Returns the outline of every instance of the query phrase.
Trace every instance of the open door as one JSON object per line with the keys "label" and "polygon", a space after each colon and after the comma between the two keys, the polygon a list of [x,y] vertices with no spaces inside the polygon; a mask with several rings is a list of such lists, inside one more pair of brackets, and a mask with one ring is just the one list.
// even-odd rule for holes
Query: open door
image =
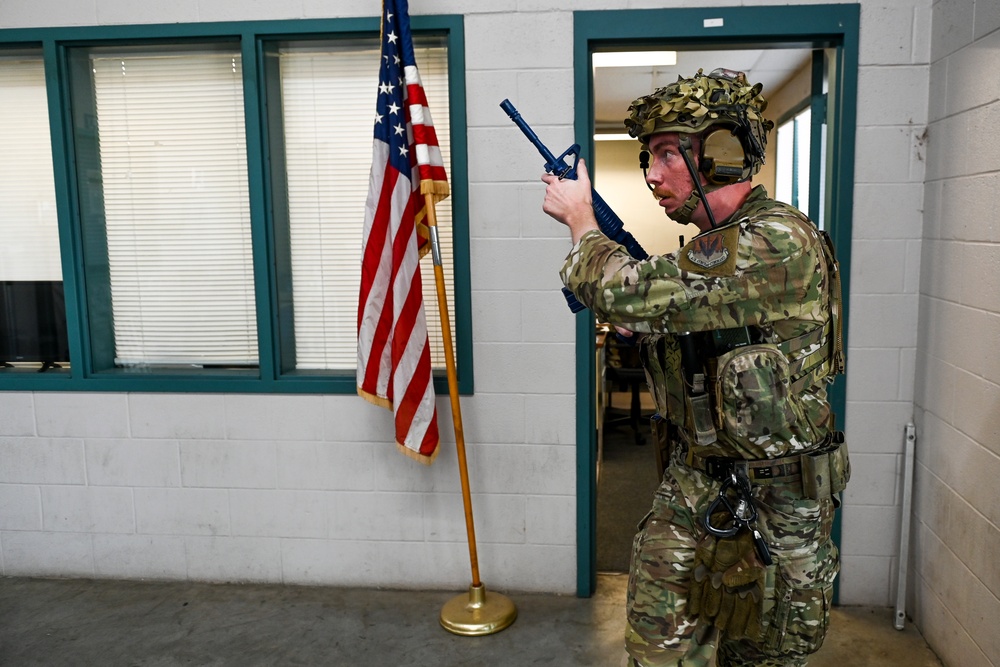
{"label": "open door", "polygon": [[[700,66],[707,71],[722,66],[740,70],[730,64],[714,64],[718,56],[745,57],[747,53],[791,52],[801,56],[806,78],[803,98],[809,119],[804,133],[809,145],[808,158],[793,165],[797,188],[803,188],[804,210],[834,237],[842,269],[845,312],[847,308],[853,179],[854,135],[858,39],[858,7],[854,5],[807,6],[578,12],[574,14],[574,67],[576,106],[576,140],[593,159],[595,187],[617,212],[616,198],[624,203],[643,197],[652,204],[636,162],[634,181],[642,194],[612,192],[602,185],[615,180],[603,172],[593,137],[608,128],[608,121],[597,116],[604,102],[592,58],[597,52],[667,50],[683,54],[679,68],[667,76],[691,76]],[[578,596],[591,596],[596,585],[598,449],[596,379],[602,369],[595,367],[595,323],[589,310],[577,314],[578,530]],[[631,100],[669,82],[638,79],[636,91],[625,95],[629,99],[612,101],[620,106],[618,128]],[[829,393],[835,413],[844,414],[844,378],[840,378]],[[775,134],[769,140],[768,162],[778,163]],[[619,212],[627,227],[645,247],[640,231],[631,228],[630,215]],[[776,164],[764,184],[775,193]],[[672,234],[663,253],[677,246],[676,234]],[[751,67],[744,67],[753,83],[761,79]],[[649,207],[662,223],[667,222],[655,206]]]}

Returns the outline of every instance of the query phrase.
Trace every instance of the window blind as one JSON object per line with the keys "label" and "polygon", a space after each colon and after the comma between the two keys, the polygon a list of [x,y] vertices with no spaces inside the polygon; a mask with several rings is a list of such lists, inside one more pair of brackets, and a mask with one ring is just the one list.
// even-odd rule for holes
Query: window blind
{"label": "window blind", "polygon": [[55,192],[43,60],[39,57],[0,57],[0,281],[62,281],[62,276],[55,198]]}
{"label": "window blind", "polygon": [[[306,47],[287,48],[280,53],[280,71],[290,225],[296,369],[354,370],[357,363],[357,313],[364,214],[372,156],[373,127],[380,55],[375,42],[369,47],[315,49]],[[416,48],[416,57],[446,166],[450,164],[449,115],[446,48],[438,47]],[[421,260],[423,291],[433,365],[441,369],[445,365],[439,312],[431,257]],[[452,223],[451,199],[446,199],[436,206],[444,273],[449,296],[454,294]],[[454,305],[449,298],[449,320],[454,324]]]}
{"label": "window blind", "polygon": [[92,58],[109,262],[116,363],[123,366],[256,365],[258,356],[251,243],[241,64],[238,52],[137,53],[127,50],[120,54],[100,54]]}

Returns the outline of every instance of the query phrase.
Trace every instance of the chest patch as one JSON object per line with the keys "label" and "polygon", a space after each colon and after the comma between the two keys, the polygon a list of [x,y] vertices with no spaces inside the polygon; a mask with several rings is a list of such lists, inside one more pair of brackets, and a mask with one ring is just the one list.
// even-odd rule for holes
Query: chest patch
{"label": "chest patch", "polygon": [[708,269],[716,267],[723,263],[728,259],[730,254],[728,249],[723,244],[723,240],[721,236],[712,235],[711,236],[699,238],[692,242],[692,247],[687,250],[687,257],[689,261],[698,266]]}
{"label": "chest patch", "polygon": [[712,233],[698,236],[682,249],[679,262],[680,268],[690,271],[718,275],[729,275],[734,272],[736,259],[739,230],[738,225],[733,225]]}

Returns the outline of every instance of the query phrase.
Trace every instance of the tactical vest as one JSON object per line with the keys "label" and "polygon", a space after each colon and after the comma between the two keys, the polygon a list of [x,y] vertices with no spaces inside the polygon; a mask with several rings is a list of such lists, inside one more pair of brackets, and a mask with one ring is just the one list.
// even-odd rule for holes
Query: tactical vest
{"label": "tactical vest", "polygon": [[[830,317],[825,323],[787,340],[750,329],[648,336],[643,348],[644,364],[658,410],[665,410],[671,423],[661,420],[653,424],[673,449],[680,449],[682,463],[713,474],[713,461],[750,460],[751,469],[760,469],[760,477],[790,474],[802,475],[803,486],[823,495],[843,489],[849,475],[847,451],[826,400],[826,385],[844,371],[840,270],[829,234],[818,231],[828,282]],[[755,209],[741,212],[741,219],[761,213]],[[667,464],[670,454],[662,451],[662,467]],[[759,202],[761,210],[773,206],[775,202]],[[802,224],[813,224],[802,217]]]}

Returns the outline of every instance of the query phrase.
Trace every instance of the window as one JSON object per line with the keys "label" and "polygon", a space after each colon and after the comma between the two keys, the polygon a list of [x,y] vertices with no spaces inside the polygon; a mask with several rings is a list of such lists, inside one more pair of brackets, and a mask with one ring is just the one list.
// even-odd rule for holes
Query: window
{"label": "window", "polygon": [[44,68],[41,49],[0,52],[0,240],[0,369],[24,367],[34,370],[66,365],[69,360],[55,194]]}
{"label": "window", "polygon": [[[257,344],[240,50],[234,45],[223,47],[86,49],[72,57],[85,61],[92,76],[73,80],[76,153],[99,170],[99,178],[89,169],[78,172],[84,232],[99,241],[85,245],[87,266],[100,266],[109,283],[89,293],[90,311],[110,310],[114,353],[94,362],[98,370],[117,368],[145,371],[152,367],[257,367]],[[91,325],[103,328],[107,323],[96,319]]]}
{"label": "window", "polygon": [[[378,87],[379,42],[375,39],[337,43],[298,42],[274,44],[268,55],[277,61],[277,81],[271,81],[270,99],[280,101],[282,132],[272,135],[272,155],[284,150],[284,175],[272,162],[275,196],[275,218],[286,227],[292,287],[278,293],[292,295],[285,307],[293,313],[293,343],[284,345],[284,369],[300,371],[340,369],[353,370],[357,359],[356,338],[359,255],[366,198],[372,149],[373,93]],[[416,57],[437,128],[449,128],[447,64],[447,50],[442,39],[415,39]],[[428,261],[421,262],[425,306],[434,368],[444,368],[441,327],[432,264]],[[436,207],[448,293],[453,294],[451,199],[445,199]],[[446,132],[439,134],[444,161],[450,161],[450,143]],[[450,320],[454,322],[454,306],[450,303]]]}
{"label": "window", "polygon": [[775,198],[788,203],[804,212],[809,213],[811,110],[807,108],[778,126],[777,133],[776,189]]}
{"label": "window", "polygon": [[[0,31],[0,85],[0,147],[12,145],[39,164],[0,159],[4,185],[15,175],[23,180],[0,200],[0,234],[24,240],[45,263],[20,252],[18,266],[0,253],[0,363],[3,356],[11,280],[59,286],[46,292],[18,290],[17,303],[42,303],[61,315],[62,354],[0,368],[0,389],[40,389],[355,392],[357,306],[361,240],[372,150],[373,114],[378,85],[378,19],[365,19]],[[462,392],[472,390],[464,144],[454,151],[453,135],[464,142],[463,51],[460,17],[413,17],[414,45],[454,193],[436,209]],[[444,369],[442,337],[431,261],[423,261],[425,300],[435,368]],[[79,350],[82,358],[68,365],[68,350]],[[44,375],[27,371],[59,364]],[[44,46],[27,49],[25,36]],[[48,109],[60,109],[61,117],[48,119]],[[65,289],[59,267],[68,269]]]}

